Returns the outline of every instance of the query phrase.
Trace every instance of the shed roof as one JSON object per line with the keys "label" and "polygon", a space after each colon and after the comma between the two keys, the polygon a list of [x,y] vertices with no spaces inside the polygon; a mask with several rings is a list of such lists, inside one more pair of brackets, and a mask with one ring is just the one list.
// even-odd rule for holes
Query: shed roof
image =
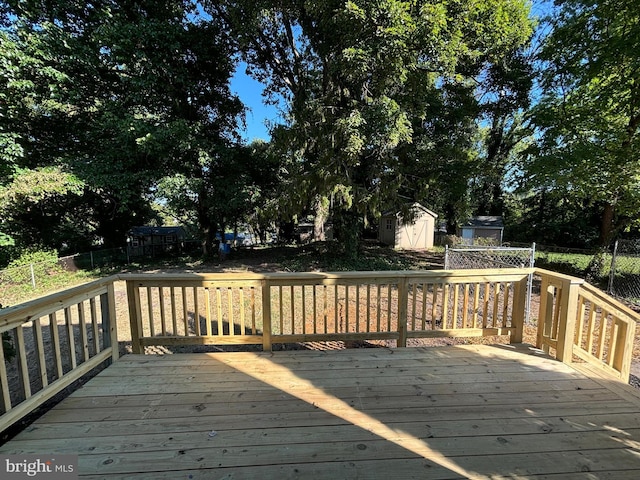
{"label": "shed roof", "polygon": [[[438,215],[434,212],[428,209],[419,203],[415,202],[411,207],[412,209],[421,211],[430,215],[437,219]],[[390,210],[383,213],[381,217],[392,216],[401,216],[401,212],[396,210]]]}
{"label": "shed roof", "polygon": [[186,233],[183,227],[179,226],[164,226],[160,227],[150,226],[138,226],[130,228],[129,235],[136,236],[166,235],[185,235]]}
{"label": "shed roof", "polygon": [[462,225],[464,227],[481,228],[492,229],[490,228],[499,229],[505,228],[504,227],[503,221],[501,216],[477,216],[472,218]]}

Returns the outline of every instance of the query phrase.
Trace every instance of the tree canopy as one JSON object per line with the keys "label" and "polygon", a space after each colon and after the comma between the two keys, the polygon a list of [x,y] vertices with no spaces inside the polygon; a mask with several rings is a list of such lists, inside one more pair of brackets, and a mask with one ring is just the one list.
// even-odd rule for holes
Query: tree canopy
{"label": "tree canopy", "polygon": [[[600,222],[600,242],[604,244],[617,232],[636,227],[640,206],[638,157],[640,118],[640,14],[632,3],[621,0],[564,0],[540,26],[550,33],[533,37],[537,25],[526,0],[286,0],[275,2],[264,0],[113,0],[40,2],[0,1],[0,247],[6,252],[32,247],[78,250],[100,244],[120,247],[130,226],[171,220],[189,227],[202,242],[204,253],[211,253],[216,234],[248,224],[263,238],[279,224],[312,214],[318,227],[330,217],[341,248],[354,255],[360,233],[386,209],[404,211],[417,200],[440,214],[451,232],[470,215],[503,215],[515,233],[538,232],[537,241],[557,242],[571,224],[580,225],[577,243],[594,243],[594,221]],[[230,88],[230,79],[239,64],[265,86],[265,101],[281,105],[284,121],[271,126],[269,143],[242,144],[240,133],[245,107]]]}
{"label": "tree canopy", "polygon": [[600,244],[607,245],[615,231],[631,226],[637,222],[640,206],[640,63],[640,11],[634,3],[621,0],[566,0],[550,20],[552,32],[545,40],[540,57],[542,100],[531,110],[531,119],[539,133],[524,159],[524,170],[528,176],[527,183],[532,188],[561,191],[570,196],[587,199],[598,205],[601,212]]}

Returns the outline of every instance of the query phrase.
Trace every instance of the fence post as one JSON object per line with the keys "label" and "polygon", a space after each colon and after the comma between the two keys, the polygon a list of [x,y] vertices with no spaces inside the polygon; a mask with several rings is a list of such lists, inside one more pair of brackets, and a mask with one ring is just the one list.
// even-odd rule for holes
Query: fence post
{"label": "fence post", "polygon": [[89,252],[90,254],[91,268],[93,271],[94,267],[94,260],[93,253],[92,251]]}
{"label": "fence post", "polygon": [[30,263],[30,271],[32,287],[34,289],[36,289],[36,283],[35,276],[34,267],[33,263]]}
{"label": "fence post", "polygon": [[271,334],[271,307],[270,284],[268,280],[264,279],[262,282],[262,307],[263,339],[263,351],[272,351]]}
{"label": "fence post", "polygon": [[613,250],[610,268],[609,280],[608,285],[608,293],[614,295],[613,283],[614,283],[616,264],[617,258],[618,240],[616,240],[614,244],[614,248]]}
{"label": "fence post", "polygon": [[449,269],[449,246],[447,245],[445,245],[445,252],[444,265],[444,269],[447,270]]}
{"label": "fence post", "polygon": [[399,280],[398,287],[398,320],[397,318],[399,336],[397,344],[398,347],[406,347],[407,335],[407,321],[408,299],[408,279],[405,277]]}

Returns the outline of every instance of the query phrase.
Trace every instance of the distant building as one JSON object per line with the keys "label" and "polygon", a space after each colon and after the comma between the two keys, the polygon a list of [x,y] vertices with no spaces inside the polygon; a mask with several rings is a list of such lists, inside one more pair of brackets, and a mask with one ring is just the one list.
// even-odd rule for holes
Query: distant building
{"label": "distant building", "polygon": [[380,219],[378,235],[378,240],[382,243],[392,246],[397,249],[423,249],[432,248],[434,244],[435,223],[438,215],[418,203],[411,205],[416,217],[410,222],[404,222],[400,212],[390,211],[383,214]]}
{"label": "distant building", "polygon": [[129,256],[153,256],[171,252],[179,253],[183,250],[186,238],[186,233],[183,227],[177,226],[168,227],[138,226],[132,228],[128,233],[127,244]]}
{"label": "distant building", "polygon": [[478,216],[472,218],[460,227],[459,234],[463,239],[463,243],[471,245],[477,243],[492,243],[498,245],[502,245],[504,228],[502,216]]}

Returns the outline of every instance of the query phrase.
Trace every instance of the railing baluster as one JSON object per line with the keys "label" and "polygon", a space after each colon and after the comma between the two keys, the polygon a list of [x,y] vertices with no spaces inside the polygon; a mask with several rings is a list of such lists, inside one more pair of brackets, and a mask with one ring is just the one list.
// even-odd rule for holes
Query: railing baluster
{"label": "railing baluster", "polygon": [[490,298],[490,283],[486,282],[484,286],[483,310],[483,317],[482,328],[487,328],[489,324],[488,321]]}
{"label": "railing baluster", "polygon": [[291,335],[296,333],[295,324],[295,289],[293,285],[291,285],[290,290],[290,309],[291,313],[290,320],[290,331]]}
{"label": "railing baluster", "polygon": [[160,311],[161,327],[162,336],[166,336],[167,334],[165,308],[164,291],[163,287],[158,287],[158,291]]}
{"label": "railing baluster", "polygon": [[463,304],[463,308],[462,313],[463,311],[462,324],[462,328],[467,328],[468,315],[469,291],[469,284],[465,282],[464,287]]}
{"label": "railing baluster", "polygon": [[391,283],[388,284],[387,293],[387,331],[391,333],[391,321],[392,299],[392,287]]}
{"label": "railing baluster", "polygon": [[370,332],[371,330],[370,320],[371,302],[370,303],[371,297],[371,293],[370,289],[371,285],[367,283],[366,288],[366,307],[367,305],[366,312],[366,332]]}
{"label": "railing baluster", "polygon": [[271,326],[271,287],[268,280],[262,280],[262,313],[263,335],[263,351],[272,351]]}
{"label": "railing baluster", "polygon": [[278,288],[279,308],[279,328],[280,326],[279,332],[281,335],[284,334],[284,312],[283,287],[281,284]]}
{"label": "railing baluster", "polygon": [[473,328],[478,328],[478,314],[479,304],[480,288],[480,284],[475,282],[474,287],[474,292],[473,309],[472,324]]}
{"label": "railing baluster", "polygon": [[[31,389],[29,372],[24,336],[23,326],[19,325],[14,329],[17,357],[19,372],[19,376],[23,392],[26,400],[31,397]],[[4,357],[0,361],[4,362]]]}
{"label": "railing baluster", "polygon": [[172,332],[174,336],[178,336],[178,331],[177,312],[175,287],[171,286],[170,289],[170,300],[171,316],[173,332]]}
{"label": "railing baluster", "polygon": [[586,350],[589,354],[593,354],[593,349],[594,335],[596,312],[596,307],[593,302],[590,302],[590,307],[589,311],[587,337]]}
{"label": "railing baluster", "polygon": [[[38,360],[40,375],[41,380],[43,389],[49,384],[48,379],[45,356],[43,336],[41,322],[40,318],[36,318],[33,322],[33,334],[35,339],[35,343],[36,351],[38,356]],[[3,356],[0,356],[0,362],[2,362],[4,358]]]}
{"label": "railing baluster", "polygon": [[11,399],[8,381],[7,371],[4,359],[5,355],[3,345],[3,343],[0,338],[0,389],[2,392],[2,403],[5,413],[10,411],[12,407]]}
{"label": "railing baluster", "polygon": [[[246,330],[245,309],[244,288],[240,287],[239,291],[240,313],[241,335],[245,335],[246,334]],[[282,301],[282,299],[280,296],[280,301]],[[279,332],[282,333],[282,330]],[[282,320],[282,316],[281,314],[281,318]]]}
{"label": "railing baluster", "polygon": [[80,340],[82,345],[83,361],[87,361],[89,358],[88,341],[86,329],[86,322],[85,318],[84,301],[77,304],[79,324]]}
{"label": "railing baluster", "polygon": [[312,284],[311,289],[312,287],[313,313],[313,333],[317,335],[317,303],[316,286]]}
{"label": "railing baluster", "polygon": [[443,284],[442,310],[442,318],[441,323],[442,321],[441,329],[447,329],[448,314],[449,292],[449,284]]}
{"label": "railing baluster", "polygon": [[217,325],[217,335],[221,336],[224,335],[223,323],[222,312],[222,306],[221,291],[220,287],[216,287],[216,303]]}
{"label": "railing baluster", "polygon": [[349,326],[350,328],[349,315],[349,285],[344,285],[345,295],[345,329],[344,331],[348,333],[350,331]]}
{"label": "railing baluster", "polygon": [[382,288],[381,284],[378,284],[377,287],[376,301],[377,307],[377,316],[376,331],[379,332],[381,331],[381,288]]}
{"label": "railing baluster", "polygon": [[360,307],[359,303],[360,301],[360,289],[358,284],[356,284],[355,287],[356,296],[355,301],[355,332],[358,333],[360,332]]}
{"label": "railing baluster", "polygon": [[503,302],[502,323],[502,327],[513,326],[507,324],[510,298],[510,284],[505,282],[504,287]]}
{"label": "railing baluster", "polygon": [[209,287],[205,287],[205,292],[206,324],[206,333],[208,337],[213,335],[212,329],[213,317],[212,319],[211,298],[211,292]]}
{"label": "railing baluster", "polygon": [[609,315],[607,311],[603,309],[601,313],[598,336],[599,335],[596,355],[598,359],[602,360],[603,359],[606,336],[605,337],[607,319]]}
{"label": "railing baluster", "polygon": [[415,330],[416,317],[417,301],[417,283],[414,282],[412,288],[412,305],[411,326],[411,330]]}
{"label": "railing baluster", "polygon": [[433,294],[432,300],[431,319],[431,329],[434,330],[436,329],[437,317],[437,310],[438,300],[437,302],[439,288],[438,284],[434,283],[432,284]]}
{"label": "railing baluster", "polygon": [[71,307],[64,308],[65,321],[68,345],[68,350],[70,361],[71,370],[75,369],[77,365],[76,353],[75,348],[75,339],[74,335],[72,318]]}
{"label": "railing baluster", "polygon": [[187,294],[187,290],[185,286],[181,287],[182,301],[182,311],[183,317],[184,335],[189,337],[190,331],[188,321],[188,311]]}
{"label": "railing baluster", "polygon": [[251,286],[251,301],[252,323],[252,334],[255,335],[257,334],[256,321],[256,315],[255,294],[255,288]]}
{"label": "railing baluster", "polygon": [[581,295],[579,296],[578,313],[576,331],[574,341],[574,345],[581,347],[582,343],[583,331],[584,327],[585,305],[585,298]]}
{"label": "railing baluster", "polygon": [[614,318],[612,318],[610,327],[609,332],[609,347],[607,355],[607,365],[613,367],[616,348],[617,336],[618,325]]}
{"label": "railing baluster", "polygon": [[147,287],[146,290],[147,300],[148,318],[149,324],[150,334],[153,338],[156,335],[155,330],[155,319],[153,310],[153,292],[151,287]]}
{"label": "railing baluster", "polygon": [[304,284],[300,286],[301,290],[301,302],[302,324],[302,334],[305,335],[307,330],[306,329],[306,320],[307,322],[306,313],[306,295],[305,286]]}
{"label": "railing baluster", "polygon": [[99,339],[99,329],[98,322],[97,307],[96,302],[94,297],[89,299],[90,309],[92,332],[92,340],[95,354],[97,354],[101,351]]}
{"label": "railing baluster", "polygon": [[426,330],[426,311],[427,303],[427,284],[423,283],[422,284],[422,308],[421,325],[421,329],[422,331]]}
{"label": "railing baluster", "polygon": [[458,329],[458,321],[459,299],[459,289],[460,285],[456,284],[453,284],[452,287],[454,291],[453,298],[452,325],[452,329]]}
{"label": "railing baluster", "polygon": [[229,331],[229,335],[235,336],[235,321],[233,313],[233,300],[232,289],[230,286],[227,290],[228,294],[228,319]]}
{"label": "railing baluster", "polygon": [[193,287],[194,309],[194,327],[196,336],[201,336],[200,314],[199,303],[199,291],[198,287]]}
{"label": "railing baluster", "polygon": [[324,326],[324,334],[327,334],[328,330],[328,292],[327,285],[323,285],[323,292],[324,300],[323,304],[324,308],[323,310]]}
{"label": "railing baluster", "polygon": [[499,327],[499,317],[498,319],[499,311],[499,304],[502,284],[497,282],[494,286],[494,298],[492,314],[492,327]]}
{"label": "railing baluster", "polygon": [[61,355],[60,343],[58,325],[57,320],[57,316],[56,312],[52,312],[54,313],[49,314],[50,334],[51,334],[53,351],[54,356],[56,364],[56,368],[57,378],[62,377],[63,373],[63,369]]}

